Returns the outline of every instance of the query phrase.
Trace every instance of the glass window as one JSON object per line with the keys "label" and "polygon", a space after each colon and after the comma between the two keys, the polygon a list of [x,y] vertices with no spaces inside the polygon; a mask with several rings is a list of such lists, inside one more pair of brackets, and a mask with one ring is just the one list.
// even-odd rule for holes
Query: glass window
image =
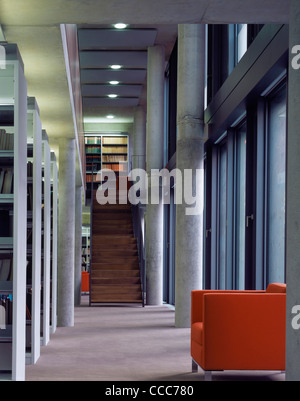
{"label": "glass window", "polygon": [[[210,288],[215,289],[245,289],[245,279],[246,213],[246,121],[235,128],[228,130],[225,138],[220,143],[215,145],[212,152],[211,195],[211,207],[206,208],[211,215],[209,219],[211,223],[211,228],[206,227],[211,235],[210,248],[211,246],[209,259],[211,266]],[[209,251],[207,248],[207,255]]]}
{"label": "glass window", "polygon": [[226,238],[227,216],[227,143],[225,143],[220,147],[219,160],[219,231],[219,236],[218,269],[218,289],[226,289]]}
{"label": "glass window", "polygon": [[236,62],[238,63],[246,52],[247,50],[247,24],[236,24]]}
{"label": "glass window", "polygon": [[285,280],[285,218],[285,203],[286,143],[286,85],[273,95],[268,102],[267,133],[267,192],[267,211],[266,215],[267,221],[267,230],[266,234],[267,250],[267,284],[273,282],[284,282]]}
{"label": "glass window", "polygon": [[245,240],[246,218],[246,122],[237,130],[236,139],[237,144],[236,148],[237,150],[236,179],[236,251],[236,289],[243,290],[245,289]]}

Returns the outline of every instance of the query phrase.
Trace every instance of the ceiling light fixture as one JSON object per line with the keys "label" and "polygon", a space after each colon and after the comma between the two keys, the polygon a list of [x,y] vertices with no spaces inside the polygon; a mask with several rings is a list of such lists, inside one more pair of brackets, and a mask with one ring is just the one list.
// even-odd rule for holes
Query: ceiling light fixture
{"label": "ceiling light fixture", "polygon": [[112,115],[107,115],[106,118],[109,119],[114,119],[114,116]]}
{"label": "ceiling light fixture", "polygon": [[124,29],[129,25],[122,23],[118,23],[113,26],[117,29]]}
{"label": "ceiling light fixture", "polygon": [[109,84],[112,85],[117,85],[121,82],[117,81],[109,81]]}
{"label": "ceiling light fixture", "polygon": [[108,97],[111,98],[115,98],[119,95],[115,94],[109,94]]}
{"label": "ceiling light fixture", "polygon": [[121,68],[121,65],[111,65],[111,68],[116,70]]}

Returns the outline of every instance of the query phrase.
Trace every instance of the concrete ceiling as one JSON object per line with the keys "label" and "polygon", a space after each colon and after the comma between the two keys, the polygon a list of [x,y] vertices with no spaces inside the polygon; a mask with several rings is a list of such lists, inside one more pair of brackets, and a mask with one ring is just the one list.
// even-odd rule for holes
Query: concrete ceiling
{"label": "concrete ceiling", "polygon": [[[24,62],[29,96],[36,97],[40,109],[43,128],[47,131],[53,150],[58,137],[74,137],[74,125],[61,36],[60,24],[77,24],[80,60],[80,75],[83,100],[84,118],[104,120],[108,113],[116,116],[116,121],[132,123],[134,106],[138,104],[146,105],[146,83],[147,47],[156,44],[166,45],[166,62],[177,38],[177,23],[289,23],[289,0],[119,0],[0,0],[0,20],[7,42],[17,43]],[[130,25],[127,30],[120,32],[113,28],[112,23],[123,22]],[[116,63],[122,65],[122,70],[112,71],[109,66]],[[107,83],[112,80],[120,81],[120,85],[113,87]],[[107,98],[110,93],[119,95],[114,99]]]}
{"label": "concrete ceiling", "polygon": [[[78,25],[78,36],[81,78],[81,85],[83,101],[83,109],[85,121],[89,121],[129,123],[133,122],[134,107],[141,105],[146,106],[147,49],[150,46],[157,44],[165,44],[167,61],[177,38],[177,25],[154,25],[150,26],[130,25],[121,30],[115,28],[111,25]],[[122,65],[120,70],[114,70],[109,67],[114,64]],[[107,120],[106,115],[112,115],[115,119]],[[117,81],[118,85],[110,85],[110,81]],[[109,98],[110,93],[117,96],[114,98]]]}
{"label": "concrete ceiling", "polygon": [[137,24],[150,25],[155,24],[204,23],[288,23],[289,9],[290,0],[183,0],[96,0],[1,0],[1,17],[6,24],[19,25],[55,25],[61,23],[88,24],[110,24],[121,21],[130,24]]}

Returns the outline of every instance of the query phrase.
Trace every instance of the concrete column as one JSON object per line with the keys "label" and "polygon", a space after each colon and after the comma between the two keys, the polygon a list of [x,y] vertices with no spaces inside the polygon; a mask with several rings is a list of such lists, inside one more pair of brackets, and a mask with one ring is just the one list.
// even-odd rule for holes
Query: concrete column
{"label": "concrete column", "polygon": [[[161,46],[148,47],[148,67],[147,90],[147,117],[146,140],[146,167],[150,185],[151,169],[162,169],[163,165],[163,146],[164,124],[164,83],[165,61],[165,49]],[[156,204],[149,203],[146,207],[146,303],[149,305],[161,305],[163,301],[163,210],[162,203]],[[149,195],[152,189],[149,186]]]}
{"label": "concrete column", "polygon": [[[205,26],[198,24],[179,25],[178,34],[178,72],[177,125],[178,129],[176,159],[176,168],[181,171],[183,179],[183,202],[176,205],[176,224],[175,289],[175,327],[190,327],[191,295],[192,290],[202,288],[203,253],[203,210],[204,176],[203,164],[204,154],[204,89],[205,67]],[[188,191],[193,189],[193,196],[197,195],[195,209],[191,209],[190,201],[185,197],[189,193],[184,189],[186,183]],[[191,183],[185,175],[185,169],[190,169],[193,179]]]}
{"label": "concrete column", "polygon": [[75,243],[74,239],[75,227],[75,139],[59,139],[59,210],[58,233],[58,327],[70,327],[74,326],[74,257],[75,253],[74,249]]}
{"label": "concrete column", "polygon": [[75,277],[74,286],[75,294],[74,292],[75,302],[75,306],[80,306],[81,302],[81,282],[82,260],[82,187],[77,186],[75,192]]}
{"label": "concrete column", "polygon": [[300,303],[300,250],[299,246],[300,242],[300,209],[299,205],[300,193],[300,165],[299,160],[300,138],[299,132],[300,122],[300,70],[296,64],[300,65],[298,56],[298,64],[295,58],[296,54],[292,53],[293,48],[300,45],[300,2],[297,0],[291,0],[290,25],[290,52],[289,75],[288,102],[288,123],[287,146],[287,176],[286,217],[286,261],[287,295],[286,354],[286,381],[300,381],[300,365],[299,361],[300,347],[300,329],[299,325]]}
{"label": "concrete column", "polygon": [[138,106],[135,108],[134,119],[134,138],[133,161],[133,169],[138,168],[145,169],[146,151],[146,115],[144,110],[142,106]]}

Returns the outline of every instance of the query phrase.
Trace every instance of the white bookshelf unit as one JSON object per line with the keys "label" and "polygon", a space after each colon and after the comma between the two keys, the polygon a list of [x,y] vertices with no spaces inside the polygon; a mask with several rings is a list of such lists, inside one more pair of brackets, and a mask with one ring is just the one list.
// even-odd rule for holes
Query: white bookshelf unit
{"label": "white bookshelf unit", "polygon": [[52,214],[51,219],[51,235],[52,233],[51,242],[51,309],[50,334],[54,334],[56,330],[57,326],[57,257],[58,235],[58,229],[57,225],[58,217],[58,170],[56,158],[55,153],[51,151],[51,210]]}
{"label": "white bookshelf unit", "polygon": [[35,98],[28,98],[27,123],[27,150],[28,154],[27,165],[28,186],[27,209],[27,283],[26,310],[26,364],[35,364],[39,358],[40,354],[40,336],[41,282],[41,219],[42,197],[42,126],[39,113],[39,109]]}
{"label": "white bookshelf unit", "polygon": [[[27,125],[27,85],[24,73],[24,67],[17,45],[10,44],[4,46],[6,54],[6,64],[4,69],[0,69],[0,127],[1,131],[0,150],[0,164],[2,179],[2,185],[0,193],[1,228],[0,241],[0,258],[1,262],[0,275],[0,286],[1,312],[5,311],[5,322],[1,321],[0,338],[0,379],[19,381],[25,381],[25,349],[26,317],[25,313],[26,297],[26,247],[27,217]],[[13,173],[13,185],[11,178]]]}
{"label": "white bookshelf unit", "polygon": [[50,150],[48,136],[45,130],[42,130],[42,168],[43,176],[42,174],[43,189],[42,193],[43,195],[42,218],[43,237],[42,252],[42,308],[41,306],[42,317],[41,330],[42,328],[41,339],[41,345],[46,346],[50,339],[50,270],[51,248],[51,195],[50,191],[51,175],[50,154]]}

